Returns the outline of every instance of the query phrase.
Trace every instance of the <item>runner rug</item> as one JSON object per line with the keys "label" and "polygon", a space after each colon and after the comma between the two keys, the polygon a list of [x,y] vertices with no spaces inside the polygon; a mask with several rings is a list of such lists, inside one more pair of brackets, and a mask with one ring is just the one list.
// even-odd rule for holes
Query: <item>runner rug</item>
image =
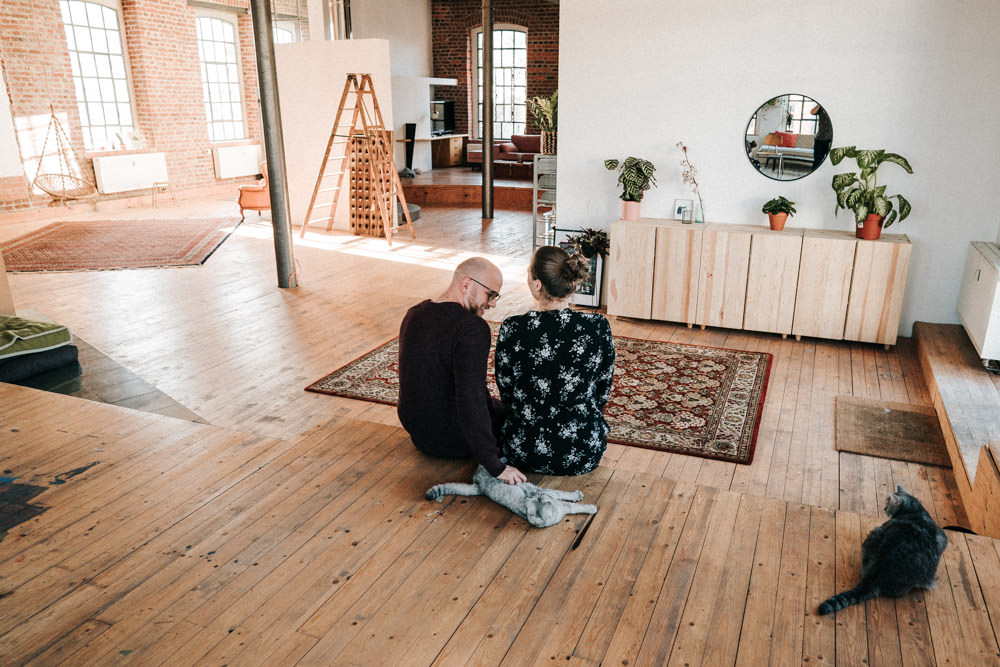
{"label": "runner rug", "polygon": [[[615,336],[616,361],[611,396],[604,412],[610,428],[609,442],[747,464],[752,461],[771,362],[771,354],[637,339]],[[398,341],[397,337],[307,387],[307,391],[395,405],[398,397]],[[488,380],[491,392],[498,395],[493,376],[492,351],[488,367]],[[491,322],[495,339],[499,325]]]}
{"label": "runner rug", "polygon": [[200,265],[226,240],[236,224],[235,220],[148,219],[133,221],[90,221],[56,222],[0,246],[7,271],[19,272],[107,270]]}

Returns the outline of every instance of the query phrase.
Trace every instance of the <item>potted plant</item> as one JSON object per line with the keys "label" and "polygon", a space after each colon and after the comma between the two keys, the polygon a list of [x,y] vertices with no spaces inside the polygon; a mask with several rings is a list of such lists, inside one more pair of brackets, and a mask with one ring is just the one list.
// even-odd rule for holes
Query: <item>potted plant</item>
{"label": "potted plant", "polygon": [[602,256],[606,256],[610,248],[609,236],[607,231],[590,228],[581,228],[578,234],[572,234],[567,236],[567,242],[571,244],[574,250],[582,254],[585,258],[590,259],[598,255]]}
{"label": "potted plant", "polygon": [[831,164],[837,165],[846,157],[855,158],[861,173],[851,172],[834,175],[831,188],[837,193],[837,205],[835,215],[840,208],[854,211],[857,237],[870,240],[879,239],[883,227],[890,227],[897,219],[897,213],[890,199],[896,199],[898,204],[898,219],[901,223],[909,214],[912,207],[902,195],[886,195],[886,185],[878,186],[876,178],[878,168],[885,163],[899,164],[907,173],[913,173],[908,161],[900,155],[882,150],[859,150],[852,146],[835,148],[830,151]]}
{"label": "potted plant", "polygon": [[527,108],[541,132],[541,153],[546,154],[556,154],[558,115],[558,89],[548,97],[537,96],[526,101]]}
{"label": "potted plant", "polygon": [[640,203],[645,192],[656,184],[654,176],[655,167],[650,161],[630,156],[620,162],[614,159],[608,159],[604,161],[604,165],[608,170],[619,171],[618,183],[623,188],[620,197],[623,201],[623,210],[622,219],[627,220],[639,220]]}
{"label": "potted plant", "polygon": [[607,255],[610,249],[610,242],[608,232],[604,230],[589,228],[581,228],[574,233],[566,235],[565,242],[558,244],[572,254],[579,254],[587,260],[589,268],[588,276],[578,284],[574,300],[575,305],[600,307],[601,301],[601,289],[603,257]]}
{"label": "potted plant", "polygon": [[796,213],[793,202],[782,196],[778,196],[765,203],[762,208],[762,212],[768,214],[770,227],[773,230],[782,230],[788,217],[792,216]]}

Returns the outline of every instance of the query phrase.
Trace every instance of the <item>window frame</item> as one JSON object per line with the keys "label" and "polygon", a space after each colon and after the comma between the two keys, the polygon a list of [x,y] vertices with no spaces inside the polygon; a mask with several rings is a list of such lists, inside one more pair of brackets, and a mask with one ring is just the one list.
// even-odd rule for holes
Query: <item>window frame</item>
{"label": "window frame", "polygon": [[[202,84],[204,119],[209,142],[213,144],[242,141],[249,139],[248,114],[244,84],[244,71],[242,61],[238,17],[231,13],[206,10],[198,10],[195,14],[195,33],[200,75]],[[199,36],[199,27],[201,19],[217,20],[231,27],[233,34],[233,51],[234,59],[233,63],[212,61],[206,62],[203,58],[203,42],[227,44],[216,40],[205,40]],[[237,122],[231,118],[216,118],[211,111],[212,104],[233,104],[233,99],[213,101],[211,94],[211,84],[219,85],[236,86],[236,102],[238,102],[240,115],[238,136],[215,136],[217,124],[233,124]],[[207,80],[208,65],[225,66],[234,65],[236,69],[235,80],[227,80],[223,82]]]}
{"label": "window frame", "polygon": [[[80,50],[76,28],[87,28],[89,39],[94,36],[93,30],[101,30],[89,23],[85,26],[74,23],[66,24],[61,0],[58,4],[63,32],[72,71],[71,75],[85,153],[97,153],[125,148],[138,134],[138,121],[135,103],[135,95],[129,57],[129,52],[121,4],[118,0],[75,0],[85,5],[93,5],[113,12],[116,20],[120,53],[114,53],[109,49],[104,51]],[[87,85],[86,79],[109,80],[114,99],[110,103],[103,98],[106,91],[101,83],[96,84],[97,102],[87,95],[88,90],[96,90]],[[126,105],[131,123],[105,123],[108,104],[116,105],[115,112],[120,122],[122,105]],[[92,76],[83,74],[80,53],[93,55],[96,75]],[[99,55],[107,56],[110,76],[102,76],[96,61]],[[101,106],[102,123],[91,123],[94,103]],[[104,142],[98,143],[93,140],[93,127],[104,128]],[[121,73],[115,71],[116,64],[110,61],[116,57],[121,59]],[[67,12],[72,12],[71,0],[66,0]],[[72,42],[68,33],[71,27],[75,30]],[[120,102],[119,97],[123,92],[128,99]],[[119,138],[116,144],[114,134]],[[114,133],[110,128],[118,128]]]}
{"label": "window frame", "polygon": [[[527,104],[527,75],[528,69],[527,56],[528,28],[520,25],[508,23],[502,23],[493,25],[494,37],[494,58],[498,48],[496,36],[497,32],[511,31],[524,34],[524,101],[518,103],[512,93],[510,107],[524,107],[524,118],[523,122],[516,120],[498,120],[496,95],[497,91],[496,81],[494,81],[494,139],[509,139],[511,134],[522,134],[528,126]],[[472,99],[471,120],[471,137],[478,139],[482,138],[480,103],[481,86],[480,81],[480,71],[481,65],[479,41],[483,31],[483,26],[477,26],[471,29],[470,56],[472,61],[470,94]],[[497,132],[496,128],[497,123],[511,126],[511,133]],[[498,66],[494,61],[494,72]],[[519,123],[521,131],[516,131]],[[518,86],[509,86],[512,90]],[[511,68],[517,68],[516,64]]]}

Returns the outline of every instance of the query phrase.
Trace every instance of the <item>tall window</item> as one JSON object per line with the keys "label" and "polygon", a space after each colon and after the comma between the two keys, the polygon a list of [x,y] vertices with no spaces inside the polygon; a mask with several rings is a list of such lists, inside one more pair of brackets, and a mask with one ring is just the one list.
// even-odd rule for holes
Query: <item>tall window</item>
{"label": "tall window", "polygon": [[99,3],[80,0],[59,0],[69,50],[73,78],[86,150],[105,150],[120,147],[134,127],[134,123],[118,11]]}
{"label": "tall window", "polygon": [[789,101],[787,113],[787,131],[798,134],[815,134],[818,121],[818,117],[810,113],[815,103],[812,99],[801,95],[788,95]]}
{"label": "tall window", "polygon": [[196,29],[203,84],[206,114],[210,141],[222,141],[245,138],[239,66],[237,56],[236,30],[234,24],[224,19],[204,16],[196,18]]}
{"label": "tall window", "polygon": [[[495,138],[508,138],[513,134],[524,133],[526,122],[526,103],[527,91],[526,76],[527,60],[526,31],[510,28],[500,28],[493,31],[494,113],[494,126],[493,133]],[[478,96],[477,115],[475,122],[480,138],[482,134],[483,89],[482,84],[483,62],[483,33],[481,29],[475,32],[477,47],[476,87]]]}

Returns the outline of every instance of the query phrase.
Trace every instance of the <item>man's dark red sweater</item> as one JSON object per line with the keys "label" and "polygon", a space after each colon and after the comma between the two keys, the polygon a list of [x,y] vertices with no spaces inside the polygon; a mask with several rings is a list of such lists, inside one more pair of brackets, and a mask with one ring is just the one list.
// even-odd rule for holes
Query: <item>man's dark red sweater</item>
{"label": "man's dark red sweater", "polygon": [[426,300],[409,309],[401,324],[399,340],[399,385],[398,418],[417,448],[430,455],[452,457],[472,457],[494,477],[506,468],[499,456],[492,420],[497,418],[500,406],[488,393],[486,382],[487,363],[491,340],[490,326],[481,318],[471,313],[458,303]]}

